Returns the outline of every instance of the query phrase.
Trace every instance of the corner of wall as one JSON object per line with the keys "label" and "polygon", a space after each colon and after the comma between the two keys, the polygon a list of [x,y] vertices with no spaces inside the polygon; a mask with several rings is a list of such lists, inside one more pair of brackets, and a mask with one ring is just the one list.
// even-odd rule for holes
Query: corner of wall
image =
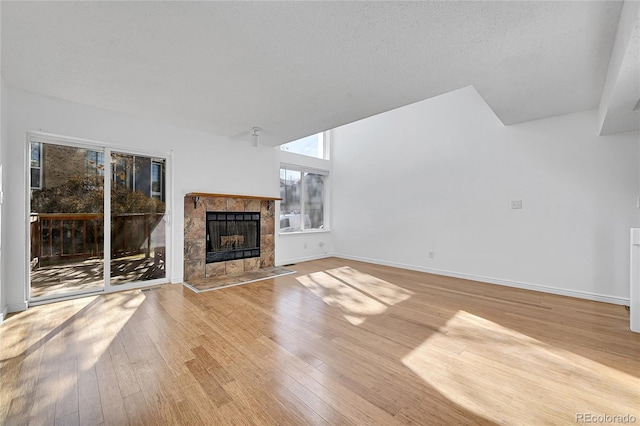
{"label": "corner of wall", "polygon": [[[501,118],[498,115],[491,105],[489,104],[485,98],[473,85],[470,85],[460,90],[471,90],[475,92],[475,96],[484,104],[484,107],[491,112],[491,114],[500,125],[504,127],[505,125]],[[448,92],[440,96],[445,96],[453,92]]]}
{"label": "corner of wall", "polygon": [[[640,20],[640,2],[634,1],[624,1],[622,7],[615,37],[610,56],[604,84],[598,109],[598,135],[616,133],[615,129],[620,127],[610,123],[620,121],[620,112],[624,112],[627,120],[635,121],[633,112],[620,107],[621,100],[625,99],[625,103],[631,100],[637,100],[629,90],[634,87],[636,92],[638,86],[628,86],[619,81],[625,70],[625,64],[636,64],[625,71],[632,74],[637,71],[637,61],[632,59],[634,50],[631,46],[634,41],[634,31],[637,37],[637,25]],[[637,38],[635,40],[637,50]]]}
{"label": "corner of wall", "polygon": [[[6,142],[5,131],[6,124],[4,117],[4,100],[5,85],[3,75],[2,77],[1,48],[0,50],[0,322],[2,322],[6,317],[8,310],[5,300],[5,286],[4,273],[5,269],[4,264],[4,258],[2,255],[2,231],[3,227],[2,218],[2,210],[4,210],[3,193],[3,162],[3,156],[4,146]],[[0,21],[1,23],[2,9],[2,5],[0,1]]]}
{"label": "corner of wall", "polygon": [[8,314],[11,313],[21,312],[27,310],[29,306],[28,302],[24,301],[26,302],[15,304],[10,304],[6,305],[6,310]]}

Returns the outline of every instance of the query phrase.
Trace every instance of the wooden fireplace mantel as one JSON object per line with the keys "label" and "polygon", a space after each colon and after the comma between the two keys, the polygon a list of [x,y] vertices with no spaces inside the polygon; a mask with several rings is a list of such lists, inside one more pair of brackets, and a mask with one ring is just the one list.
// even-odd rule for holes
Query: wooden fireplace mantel
{"label": "wooden fireplace mantel", "polygon": [[220,194],[210,193],[192,192],[187,194],[184,196],[199,197],[215,197],[228,198],[247,199],[251,199],[273,201],[281,201],[282,198],[259,196],[239,195],[235,194]]}

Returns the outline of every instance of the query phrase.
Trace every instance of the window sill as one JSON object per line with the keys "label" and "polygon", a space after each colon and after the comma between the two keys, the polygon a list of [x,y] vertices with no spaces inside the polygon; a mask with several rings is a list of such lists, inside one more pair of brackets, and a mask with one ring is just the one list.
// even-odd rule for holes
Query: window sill
{"label": "window sill", "polygon": [[306,234],[304,235],[313,234],[317,234],[330,233],[330,230],[326,229],[321,229],[323,230],[308,230],[302,231],[284,232],[280,232],[278,236],[296,235],[301,235]]}

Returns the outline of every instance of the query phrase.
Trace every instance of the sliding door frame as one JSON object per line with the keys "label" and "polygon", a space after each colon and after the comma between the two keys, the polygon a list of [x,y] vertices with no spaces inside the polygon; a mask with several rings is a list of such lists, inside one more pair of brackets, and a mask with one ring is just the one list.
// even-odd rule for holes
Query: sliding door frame
{"label": "sliding door frame", "polygon": [[[98,141],[71,137],[35,131],[31,131],[26,134],[25,153],[25,200],[26,214],[25,227],[26,231],[25,270],[25,299],[28,306],[32,306],[87,296],[146,287],[170,282],[173,255],[172,250],[172,225],[170,208],[173,204],[172,152],[166,153],[131,149]],[[95,290],[91,289],[82,291],[76,291],[60,295],[31,297],[31,273],[30,264],[31,242],[30,234],[31,194],[31,171],[30,163],[31,155],[30,148],[32,142],[38,142],[100,151],[104,153],[104,195],[103,204],[104,208],[103,279],[103,289]],[[112,152],[164,159],[165,163],[165,212],[164,216],[165,228],[165,278],[131,282],[115,285],[111,285],[111,156]]]}

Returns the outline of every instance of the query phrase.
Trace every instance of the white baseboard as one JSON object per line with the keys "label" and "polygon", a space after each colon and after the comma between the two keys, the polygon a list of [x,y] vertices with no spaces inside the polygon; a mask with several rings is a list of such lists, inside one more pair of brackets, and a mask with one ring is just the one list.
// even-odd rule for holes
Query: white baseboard
{"label": "white baseboard", "polygon": [[321,259],[332,257],[340,257],[342,256],[337,256],[333,254],[320,254],[322,255],[317,255],[285,260],[279,260],[275,262],[275,266],[283,266],[285,265],[297,263],[309,261]]}
{"label": "white baseboard", "polygon": [[347,255],[334,254],[333,257],[386,266],[394,267],[445,276],[493,284],[559,295],[620,305],[629,305],[630,301],[629,299],[595,293],[571,290],[561,288],[521,282],[481,276],[423,267],[360,257]]}
{"label": "white baseboard", "polygon": [[181,277],[173,277],[170,279],[170,283],[173,284],[179,284],[183,283],[183,278]]}
{"label": "white baseboard", "polygon": [[22,312],[28,309],[28,302],[24,301],[26,302],[15,304],[8,304],[6,308],[8,313]]}

